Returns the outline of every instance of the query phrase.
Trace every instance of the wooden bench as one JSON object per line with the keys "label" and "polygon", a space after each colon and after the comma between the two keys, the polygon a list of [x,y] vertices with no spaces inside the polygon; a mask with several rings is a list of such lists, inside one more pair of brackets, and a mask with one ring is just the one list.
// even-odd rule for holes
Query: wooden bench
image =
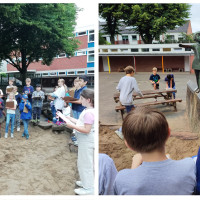
{"label": "wooden bench", "polygon": [[[182,102],[182,99],[168,99],[170,100],[165,100],[150,102],[135,104],[134,103],[135,107],[140,107],[144,106],[142,107],[148,106],[155,105],[164,104],[162,105],[167,104],[172,104],[173,108],[174,106],[174,111],[177,111],[176,102]],[[120,110],[122,119],[123,121],[123,116],[125,112],[125,106],[121,105],[115,107],[115,111],[118,112],[119,112]]]}

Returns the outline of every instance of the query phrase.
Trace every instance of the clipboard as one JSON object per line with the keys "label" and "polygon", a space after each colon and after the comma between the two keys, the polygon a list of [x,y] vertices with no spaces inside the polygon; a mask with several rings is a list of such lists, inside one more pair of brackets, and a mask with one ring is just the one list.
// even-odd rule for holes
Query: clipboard
{"label": "clipboard", "polygon": [[13,109],[14,107],[14,101],[7,101],[6,104],[6,108],[8,108],[9,110],[9,108]]}
{"label": "clipboard", "polygon": [[10,93],[14,91],[12,90],[15,88],[11,87],[6,89],[6,93]]}
{"label": "clipboard", "polygon": [[71,97],[64,97],[63,100],[67,102],[71,102],[79,100],[80,99],[78,99]]}

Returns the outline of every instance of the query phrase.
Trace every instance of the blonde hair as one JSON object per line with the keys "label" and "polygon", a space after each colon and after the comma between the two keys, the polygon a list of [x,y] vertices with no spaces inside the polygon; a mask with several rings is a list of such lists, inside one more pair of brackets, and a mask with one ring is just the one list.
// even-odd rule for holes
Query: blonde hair
{"label": "blonde hair", "polygon": [[7,98],[8,100],[10,97],[10,95],[12,95],[14,99],[15,95],[14,92],[10,92]]}
{"label": "blonde hair", "polygon": [[152,71],[157,71],[157,68],[155,67],[153,67]]}
{"label": "blonde hair", "polygon": [[66,86],[65,81],[64,79],[60,79],[57,81],[61,81],[62,82],[65,89],[65,93],[66,92],[68,91],[68,87]]}
{"label": "blonde hair", "polygon": [[31,79],[30,78],[26,78],[26,82],[27,81],[31,82]]}

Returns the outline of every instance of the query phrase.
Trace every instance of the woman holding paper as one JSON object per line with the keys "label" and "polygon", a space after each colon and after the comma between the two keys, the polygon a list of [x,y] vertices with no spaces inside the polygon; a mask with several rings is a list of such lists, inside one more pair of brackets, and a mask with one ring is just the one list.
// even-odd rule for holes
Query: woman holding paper
{"label": "woman holding paper", "polygon": [[58,112],[57,111],[57,115],[63,119],[66,123],[67,126],[76,130],[76,134],[78,141],[78,169],[80,177],[80,181],[76,181],[76,183],[80,188],[74,190],[76,194],[82,195],[86,195],[93,194],[94,190],[94,160],[93,162],[94,154],[94,118],[95,114],[94,105],[94,91],[89,89],[86,89],[81,92],[80,102],[81,100],[82,105],[86,107],[82,112],[78,120],[74,118],[70,117],[65,117],[62,113]]}

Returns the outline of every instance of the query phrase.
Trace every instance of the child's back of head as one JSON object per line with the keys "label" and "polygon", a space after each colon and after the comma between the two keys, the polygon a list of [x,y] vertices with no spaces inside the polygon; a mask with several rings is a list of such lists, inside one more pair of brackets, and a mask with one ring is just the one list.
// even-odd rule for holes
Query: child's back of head
{"label": "child's back of head", "polygon": [[137,108],[128,114],[125,119],[122,126],[122,130],[124,137],[125,141],[126,141],[130,148],[138,152],[143,153],[151,152],[158,149],[163,148],[167,139],[169,134],[169,130],[168,123],[164,115],[160,112],[156,110],[149,108],[144,107],[146,108]]}

